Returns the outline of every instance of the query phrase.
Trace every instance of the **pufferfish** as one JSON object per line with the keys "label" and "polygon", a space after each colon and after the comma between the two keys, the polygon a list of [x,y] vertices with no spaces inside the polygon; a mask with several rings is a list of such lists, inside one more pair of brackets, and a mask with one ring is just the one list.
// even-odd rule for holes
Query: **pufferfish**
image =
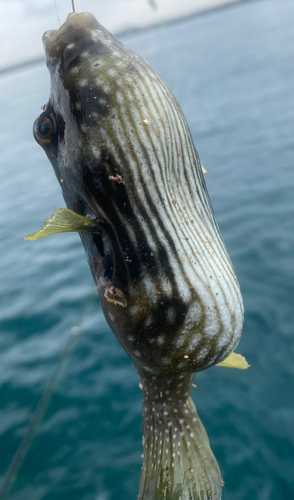
{"label": "pufferfish", "polygon": [[[144,458],[138,500],[221,500],[222,482],[219,467],[210,447],[208,438],[190,395],[194,374],[226,359],[234,349],[240,338],[243,322],[243,305],[238,281],[218,228],[205,184],[202,167],[187,124],[177,100],[152,67],[141,57],[121,43],[90,14],[73,12],[58,30],[48,31],[42,36],[51,80],[50,99],[34,125],[34,138],[43,148],[54,168],[67,208],[57,210],[40,231],[27,238],[34,239],[59,232],[78,231],[80,235],[107,321],[126,352],[133,359],[140,378],[143,395],[143,431]],[[247,363],[235,354],[225,364],[245,367]]]}

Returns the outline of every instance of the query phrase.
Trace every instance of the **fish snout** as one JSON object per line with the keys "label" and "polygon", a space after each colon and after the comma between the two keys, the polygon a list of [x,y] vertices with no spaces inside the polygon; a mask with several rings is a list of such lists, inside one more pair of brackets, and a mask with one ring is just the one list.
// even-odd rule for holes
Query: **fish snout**
{"label": "fish snout", "polygon": [[74,16],[79,15],[79,13],[78,13],[74,11],[74,12],[69,13],[67,17],[67,21],[73,17]]}
{"label": "fish snout", "polygon": [[92,14],[87,12],[82,13],[72,12],[67,17],[66,22],[62,25],[60,29],[64,27],[69,27],[69,26],[74,29],[96,29],[99,24],[98,22]]}
{"label": "fish snout", "polygon": [[61,60],[62,66],[61,64],[62,69],[66,69],[71,62],[82,55],[92,53],[97,43],[97,32],[103,31],[101,26],[91,13],[75,13],[75,12],[68,15],[67,20],[62,24],[58,30],[54,30],[46,31],[42,38],[47,59],[53,58],[53,60]]}

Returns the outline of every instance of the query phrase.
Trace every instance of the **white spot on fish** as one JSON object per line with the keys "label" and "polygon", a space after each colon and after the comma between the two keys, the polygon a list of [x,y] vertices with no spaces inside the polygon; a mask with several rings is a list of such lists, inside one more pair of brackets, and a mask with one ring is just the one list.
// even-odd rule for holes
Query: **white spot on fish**
{"label": "white spot on fish", "polygon": [[134,352],[135,356],[140,357],[141,357],[141,355],[140,351],[136,350]]}
{"label": "white spot on fish", "polygon": [[109,93],[110,91],[110,86],[108,84],[104,84],[102,88],[105,93]]}
{"label": "white spot on fish", "polygon": [[161,335],[157,337],[157,344],[161,346],[162,345],[165,343],[165,336]]}
{"label": "white spot on fish", "polygon": [[82,124],[80,126],[81,130],[83,133],[87,133],[88,130],[86,125]]}
{"label": "white spot on fish", "polygon": [[153,321],[153,319],[152,315],[149,315],[144,322],[144,326],[147,327],[151,325]]}
{"label": "white spot on fish", "polygon": [[123,94],[119,91],[117,91],[116,94],[116,99],[119,104],[120,104],[124,103],[124,99],[125,101]]}
{"label": "white spot on fish", "polygon": [[171,323],[172,323],[175,317],[176,313],[174,309],[175,308],[170,307],[168,310],[167,315],[167,320]]}
{"label": "white spot on fish", "polygon": [[91,31],[90,35],[93,41],[95,42],[99,39],[98,32],[91,30]]}
{"label": "white spot on fish", "polygon": [[200,350],[197,354],[197,362],[199,359],[199,361],[205,358],[208,354],[210,350],[210,347],[208,346]]}
{"label": "white spot on fish", "polygon": [[95,158],[99,159],[101,155],[100,151],[97,147],[92,145],[91,147],[92,151],[93,154]]}
{"label": "white spot on fish", "polygon": [[101,78],[97,78],[96,77],[95,82],[97,86],[102,86],[103,84],[103,80],[102,82]]}
{"label": "white spot on fish", "polygon": [[130,335],[129,337],[128,335],[128,340],[132,342],[136,340],[135,339],[134,337]]}
{"label": "white spot on fish", "polygon": [[130,311],[131,315],[135,315],[134,316],[138,314],[139,310],[139,307],[136,305],[133,306],[129,308],[129,313]]}
{"label": "white spot on fish", "polygon": [[79,69],[76,65],[75,67],[73,67],[70,71],[71,74],[74,75],[78,73]]}
{"label": "white spot on fish", "polygon": [[175,342],[176,347],[178,348],[182,347],[185,341],[186,337],[186,335],[179,335],[179,336]]}
{"label": "white spot on fish", "polygon": [[163,357],[165,358],[162,358],[162,363],[163,365],[167,365],[171,363],[171,358],[167,357]]}
{"label": "white spot on fish", "polygon": [[84,87],[88,85],[88,79],[84,78],[83,78],[79,80],[78,84],[79,86]]}
{"label": "white spot on fish", "polygon": [[78,102],[76,102],[75,106],[77,110],[80,110],[81,108],[81,104]]}
{"label": "white spot on fish", "polygon": [[87,51],[85,51],[81,53],[81,57],[86,59],[87,58],[89,57],[89,52]]}
{"label": "white spot on fish", "polygon": [[109,313],[109,317],[111,321],[115,321],[115,318],[113,314],[111,313]]}
{"label": "white spot on fish", "polygon": [[74,48],[76,46],[74,45],[76,44],[72,43],[68,45],[67,48],[68,49],[70,50]]}
{"label": "white spot on fish", "polygon": [[110,77],[116,77],[117,75],[117,74],[116,70],[112,69],[111,69],[107,71],[107,75]]}

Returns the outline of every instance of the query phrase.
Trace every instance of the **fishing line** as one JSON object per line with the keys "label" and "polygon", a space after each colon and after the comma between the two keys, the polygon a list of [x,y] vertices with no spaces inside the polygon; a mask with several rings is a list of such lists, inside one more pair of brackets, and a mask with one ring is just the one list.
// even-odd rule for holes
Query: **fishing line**
{"label": "fishing line", "polygon": [[48,408],[53,395],[61,381],[68,365],[71,357],[76,347],[85,328],[84,324],[97,298],[96,292],[90,296],[90,297],[84,310],[79,326],[72,328],[70,337],[53,373],[49,382],[41,397],[31,420],[26,434],[22,440],[14,456],[6,474],[4,482],[0,490],[0,500],[6,499],[14,484],[17,478],[18,473],[27,454],[38,427],[40,426]]}
{"label": "fishing line", "polygon": [[70,0],[72,1],[72,7],[74,13],[75,11],[75,9],[74,0]]}
{"label": "fishing line", "polygon": [[60,20],[58,12],[57,4],[57,0],[54,0],[55,7],[58,21],[59,23],[59,27],[60,25]]}

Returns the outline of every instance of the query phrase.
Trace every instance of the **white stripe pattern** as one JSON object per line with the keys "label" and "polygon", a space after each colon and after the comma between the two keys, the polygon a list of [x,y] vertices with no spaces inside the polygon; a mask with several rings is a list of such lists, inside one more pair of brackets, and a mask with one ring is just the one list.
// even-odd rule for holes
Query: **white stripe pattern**
{"label": "white stripe pattern", "polygon": [[[87,200],[90,206],[98,209],[111,231],[122,262],[127,257],[131,263],[124,270],[130,304],[135,304],[139,293],[141,304],[145,301],[148,312],[154,313],[164,303],[157,290],[164,290],[166,299],[177,299],[185,308],[186,314],[170,336],[173,344],[192,351],[191,346],[195,347],[194,367],[197,358],[206,360],[205,365],[218,361],[229,353],[239,340],[243,321],[243,306],[238,282],[215,220],[203,177],[202,168],[185,119],[175,98],[150,65],[144,60],[111,37],[104,28],[100,27],[84,37],[90,36],[92,45],[98,43],[96,52],[87,48],[88,58],[76,58],[77,72],[69,65],[67,70],[60,69],[58,78],[70,85],[67,90],[70,96],[71,122],[77,121],[84,151],[103,166],[105,176],[111,178],[117,173],[122,177],[121,191],[125,197],[128,210],[122,209],[119,187],[113,192],[102,182],[103,201],[101,206],[98,197]],[[140,284],[133,276],[130,254],[139,264]],[[56,111],[64,115],[64,103],[62,109],[58,99],[53,85],[53,96]],[[77,114],[77,107],[87,109],[89,113]],[[138,307],[138,316],[143,323],[142,307]],[[102,42],[107,49],[99,54]],[[103,157],[111,155],[111,162]],[[192,313],[197,303],[197,313]],[[166,311],[166,323],[170,323]],[[129,315],[127,307],[123,314]],[[74,94],[76,102],[71,103]],[[49,53],[47,59],[52,63]],[[150,258],[145,257],[149,251]]]}

